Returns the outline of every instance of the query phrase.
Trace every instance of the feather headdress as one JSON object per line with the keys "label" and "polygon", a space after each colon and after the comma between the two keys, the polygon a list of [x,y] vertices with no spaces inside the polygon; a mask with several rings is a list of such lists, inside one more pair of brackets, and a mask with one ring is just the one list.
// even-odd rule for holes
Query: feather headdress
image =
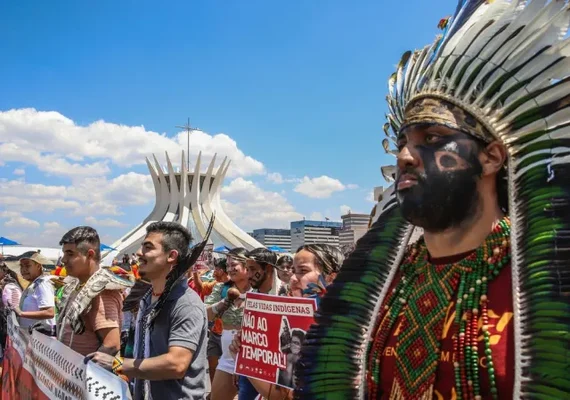
{"label": "feather headdress", "polygon": [[[514,398],[568,399],[570,391],[570,134],[570,39],[565,38],[570,21],[570,7],[565,0],[513,0],[477,1],[461,0],[442,37],[419,51],[405,53],[389,83],[388,107],[390,111],[385,129],[384,149],[391,154],[390,145],[406,122],[406,110],[423,99],[437,99],[453,105],[475,119],[480,128],[470,133],[485,133],[485,141],[500,140],[508,149],[509,212],[511,221],[511,257],[515,343]],[[298,387],[295,392],[296,399],[364,399],[367,350],[372,329],[389,285],[405,251],[412,228],[401,216],[392,187],[385,194],[382,203],[377,206],[378,218],[370,230],[359,242],[321,303],[315,325],[308,332],[297,369]],[[387,180],[393,180],[395,169],[388,167],[382,170]]]}

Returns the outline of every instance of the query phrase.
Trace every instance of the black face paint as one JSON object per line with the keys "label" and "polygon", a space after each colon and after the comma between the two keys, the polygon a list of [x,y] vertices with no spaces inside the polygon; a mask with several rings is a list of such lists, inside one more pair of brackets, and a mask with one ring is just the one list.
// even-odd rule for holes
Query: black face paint
{"label": "black face paint", "polygon": [[255,272],[251,280],[250,279],[250,284],[254,289],[258,289],[264,281],[265,279],[265,272],[261,271],[256,271],[258,272]]}
{"label": "black face paint", "polygon": [[477,181],[482,172],[482,166],[477,156],[480,149],[478,142],[469,135],[460,132],[447,136],[441,136],[435,144],[425,144],[416,146],[424,165],[425,172],[420,174],[412,170],[400,171],[396,184],[397,185],[401,175],[405,173],[413,175],[417,178],[417,184],[405,189],[398,191],[397,196],[403,215],[409,222],[429,232],[440,232],[459,225],[476,214],[479,202],[479,195],[477,191]]}

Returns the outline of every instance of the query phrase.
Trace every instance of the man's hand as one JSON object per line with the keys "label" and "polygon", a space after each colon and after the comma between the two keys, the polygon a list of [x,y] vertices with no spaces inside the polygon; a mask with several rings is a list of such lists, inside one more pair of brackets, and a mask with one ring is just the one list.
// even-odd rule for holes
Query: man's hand
{"label": "man's hand", "polygon": [[15,306],[15,307],[11,309],[13,310],[17,317],[21,317],[22,313],[22,312],[19,306]]}
{"label": "man's hand", "polygon": [[90,354],[86,356],[85,361],[87,364],[87,361],[91,361],[97,364],[105,369],[111,372],[113,368],[113,364],[115,357],[111,355],[101,352],[96,352]]}

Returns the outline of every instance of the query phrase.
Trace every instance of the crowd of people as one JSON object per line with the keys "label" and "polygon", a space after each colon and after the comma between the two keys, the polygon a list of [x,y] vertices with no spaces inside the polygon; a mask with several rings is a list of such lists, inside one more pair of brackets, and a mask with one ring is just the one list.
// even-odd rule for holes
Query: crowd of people
{"label": "crowd of people", "polygon": [[[5,266],[0,267],[3,308],[16,314],[23,329],[39,329],[131,383],[135,399],[204,399],[211,385],[210,399],[338,399],[570,399],[569,355],[570,243],[570,87],[567,81],[569,2],[527,1],[460,1],[454,16],[439,22],[443,31],[433,43],[418,51],[405,53],[390,79],[389,110],[384,149],[397,156],[397,164],[382,169],[386,179],[395,181],[373,211],[373,222],[345,263],[339,249],[323,244],[304,245],[292,255],[278,255],[266,249],[231,249],[212,269],[194,265],[188,229],[172,222],[151,223],[135,262],[144,285],[100,266],[99,237],[92,228],[78,226],[61,239],[68,280],[56,291],[42,271],[41,255],[35,254],[20,259],[22,281]],[[294,382],[294,390],[256,379],[234,375],[236,354],[240,353],[244,297],[249,292],[316,299],[318,316],[307,332],[291,334],[286,344],[290,365],[278,373],[280,382]],[[135,325],[121,335],[127,302]],[[417,226],[424,230],[420,238],[411,239]],[[392,151],[390,139],[398,146]]]}
{"label": "crowd of people", "polygon": [[[277,254],[265,248],[252,249],[236,248],[209,258],[211,263],[187,264],[192,238],[186,227],[170,222],[156,222],[148,226],[146,236],[138,253],[128,256],[108,267],[101,266],[100,239],[95,229],[85,226],[75,228],[66,233],[60,241],[63,253],[60,265],[55,271],[46,273],[43,266],[51,263],[38,252],[19,258],[20,276],[3,263],[0,267],[3,312],[2,343],[6,343],[6,316],[13,311],[22,329],[35,330],[53,337],[89,360],[117,374],[128,382],[134,399],[144,399],[147,393],[153,398],[230,400],[234,399],[281,398],[290,394],[288,389],[257,380],[234,375],[236,354],[240,346],[240,336],[246,293],[251,292],[283,296],[319,298],[339,270],[344,257],[336,247],[324,244],[305,245],[294,254]],[[284,374],[292,380],[294,364],[292,360]],[[172,270],[180,268],[180,278],[172,282]],[[300,351],[299,342],[291,345]],[[290,356],[298,357],[298,350]]]}

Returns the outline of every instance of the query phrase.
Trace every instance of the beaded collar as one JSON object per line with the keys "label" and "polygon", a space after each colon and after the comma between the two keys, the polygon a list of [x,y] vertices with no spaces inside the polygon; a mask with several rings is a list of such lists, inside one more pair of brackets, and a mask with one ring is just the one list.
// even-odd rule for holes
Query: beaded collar
{"label": "beaded collar", "polygon": [[406,332],[399,335],[394,384],[392,393],[397,398],[431,399],[438,359],[442,327],[446,309],[454,298],[456,311],[454,323],[458,333],[454,338],[453,351],[457,360],[454,364],[457,399],[481,399],[477,347],[478,320],[481,316],[486,358],[492,395],[497,399],[497,392],[488,327],[487,294],[488,283],[499,274],[503,267],[509,264],[510,258],[509,236],[510,232],[510,220],[506,216],[498,224],[480,247],[462,260],[448,265],[435,265],[430,263],[427,248],[423,239],[411,246],[407,257],[399,269],[401,278],[388,297],[380,313],[376,330],[368,351],[367,385],[370,399],[376,399],[379,391],[381,358],[388,338],[402,312],[405,319],[420,321],[414,325],[406,324]]}

